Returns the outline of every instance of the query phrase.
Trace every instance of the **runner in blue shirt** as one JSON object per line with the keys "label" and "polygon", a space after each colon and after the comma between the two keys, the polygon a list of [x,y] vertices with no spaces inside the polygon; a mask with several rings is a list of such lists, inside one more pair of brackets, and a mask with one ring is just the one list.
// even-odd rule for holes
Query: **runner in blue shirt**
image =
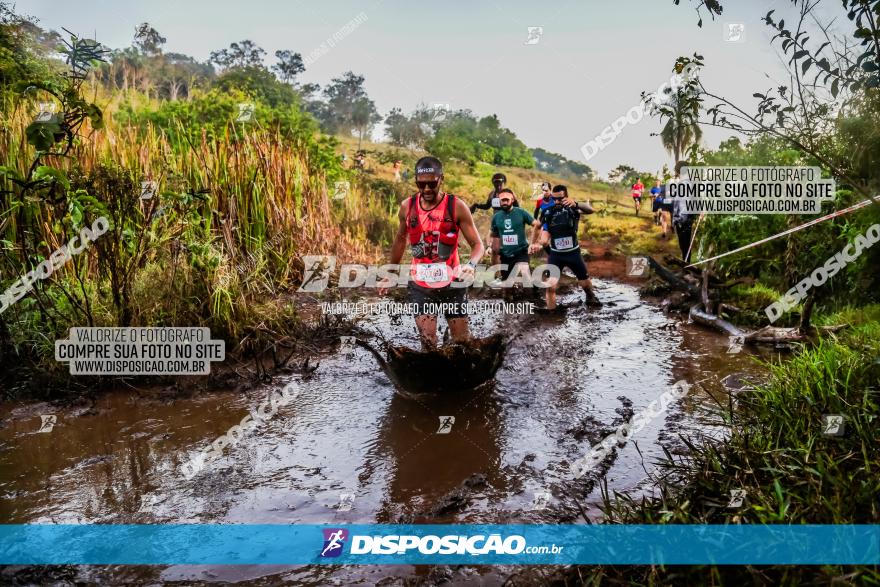
{"label": "runner in blue shirt", "polygon": [[[588,202],[582,203],[576,202],[568,196],[566,186],[558,185],[553,188],[552,197],[555,205],[542,213],[543,224],[541,239],[549,244],[548,264],[558,267],[560,272],[567,267],[575,274],[578,284],[586,294],[585,305],[597,307],[602,305],[595,294],[586,265],[581,254],[578,236],[578,224],[581,214],[590,214],[595,212]],[[551,277],[546,293],[546,308],[553,311],[556,307],[556,292],[558,280]]]}

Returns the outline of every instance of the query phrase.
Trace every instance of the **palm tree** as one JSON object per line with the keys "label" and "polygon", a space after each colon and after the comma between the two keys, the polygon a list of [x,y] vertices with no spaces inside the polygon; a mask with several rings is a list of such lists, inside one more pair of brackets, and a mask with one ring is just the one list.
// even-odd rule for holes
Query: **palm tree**
{"label": "palm tree", "polygon": [[699,109],[699,102],[694,94],[683,87],[677,90],[667,89],[667,96],[664,104],[656,108],[660,115],[661,121],[665,118],[666,122],[659,134],[662,143],[668,152],[672,154],[676,163],[681,160],[682,154],[700,141],[702,136],[702,131],[698,123]]}

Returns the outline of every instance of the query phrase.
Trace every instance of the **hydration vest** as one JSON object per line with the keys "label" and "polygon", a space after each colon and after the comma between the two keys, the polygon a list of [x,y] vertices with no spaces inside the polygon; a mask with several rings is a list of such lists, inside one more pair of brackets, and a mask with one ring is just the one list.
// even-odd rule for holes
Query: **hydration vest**
{"label": "hydration vest", "polygon": [[559,252],[565,252],[579,249],[578,234],[579,211],[559,205],[555,206],[545,209],[543,213],[543,218],[546,224],[547,231],[550,235],[550,246],[551,250]]}
{"label": "hydration vest", "polygon": [[458,249],[459,230],[455,209],[455,195],[444,193],[445,206],[443,201],[429,211],[421,209],[419,194],[411,196],[406,219],[406,226],[413,259],[409,278],[419,286],[431,288],[445,287],[451,283],[454,269],[459,266]]}

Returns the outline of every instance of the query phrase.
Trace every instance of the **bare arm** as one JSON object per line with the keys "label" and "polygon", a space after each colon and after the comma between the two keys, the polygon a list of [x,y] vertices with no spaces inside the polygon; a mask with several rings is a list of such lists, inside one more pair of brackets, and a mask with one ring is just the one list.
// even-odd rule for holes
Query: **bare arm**
{"label": "bare arm", "polygon": [[498,264],[500,260],[500,250],[501,246],[500,241],[500,237],[496,236],[491,236],[492,264]]}
{"label": "bare arm", "polygon": [[532,224],[533,229],[532,240],[532,244],[538,243],[541,235],[541,227],[542,225],[540,221],[536,219]]}
{"label": "bare arm", "polygon": [[591,214],[595,212],[590,203],[588,202],[581,202],[577,204],[578,209],[582,211],[587,214]]}
{"label": "bare arm", "polygon": [[594,213],[594,210],[589,202],[582,202],[578,203],[572,197],[567,197],[562,201],[562,205],[566,207],[575,207],[581,211],[587,214]]}
{"label": "bare arm", "polygon": [[[397,266],[401,260],[407,244],[407,237],[406,220],[409,200],[402,202],[399,212],[399,225],[391,248],[390,263]],[[378,291],[379,295],[383,296],[388,292],[389,288],[394,287],[394,280],[385,277],[378,285]]]}
{"label": "bare arm", "polygon": [[495,194],[494,190],[490,192],[484,204],[472,204],[469,209],[471,212],[477,209],[486,210],[490,209],[492,206],[492,201],[496,194]]}
{"label": "bare arm", "polygon": [[406,221],[409,204],[409,198],[401,204],[398,216],[399,218],[399,225],[392,245],[390,261],[391,264],[399,264],[403,256],[405,250],[407,238],[407,232]]}
{"label": "bare arm", "polygon": [[470,260],[476,263],[484,256],[484,245],[479,235],[469,208],[461,199],[456,199],[456,213],[460,230],[471,249]]}

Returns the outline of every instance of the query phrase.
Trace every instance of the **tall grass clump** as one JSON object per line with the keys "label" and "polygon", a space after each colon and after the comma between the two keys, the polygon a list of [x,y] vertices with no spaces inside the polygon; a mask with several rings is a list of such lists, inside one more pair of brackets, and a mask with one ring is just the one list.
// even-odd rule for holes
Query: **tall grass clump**
{"label": "tall grass clump", "polygon": [[[64,156],[37,152],[26,139],[32,105],[25,99],[9,102],[10,111],[0,131],[0,246],[3,250],[1,286],[4,290],[97,218],[105,215],[111,222],[111,230],[46,280],[36,282],[31,293],[0,315],[0,362],[32,367],[46,374],[58,374],[62,367],[52,359],[52,342],[74,325],[159,326],[211,326],[213,335],[227,339],[228,349],[245,340],[251,346],[280,337],[299,320],[299,307],[285,294],[295,289],[302,275],[304,254],[332,254],[344,261],[375,261],[393,216],[394,191],[378,190],[341,166],[331,138],[321,135],[307,116],[287,107],[283,113],[258,103],[253,124],[245,126],[234,121],[242,96],[213,93],[184,103],[150,103],[141,99],[138,107],[120,105],[118,112],[105,112],[100,129],[84,123],[75,142]],[[39,173],[52,173],[52,190],[32,190],[8,177],[39,177]],[[141,199],[142,182],[156,182],[155,196]],[[351,185],[344,199],[333,199],[338,181]],[[276,306],[268,312],[266,301]],[[210,124],[200,117],[211,115]]]}

